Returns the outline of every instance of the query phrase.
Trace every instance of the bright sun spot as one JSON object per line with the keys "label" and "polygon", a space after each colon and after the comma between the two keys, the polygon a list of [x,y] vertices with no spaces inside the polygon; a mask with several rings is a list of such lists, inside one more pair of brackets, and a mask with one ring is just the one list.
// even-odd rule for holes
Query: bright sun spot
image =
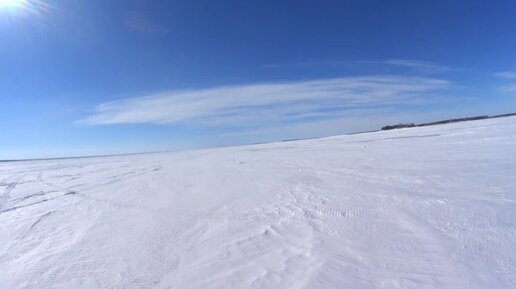
{"label": "bright sun spot", "polygon": [[27,1],[25,0],[0,0],[0,9],[9,8],[11,8],[9,9],[23,7],[25,6]]}
{"label": "bright sun spot", "polygon": [[0,0],[0,16],[5,12],[12,15],[18,14],[33,13],[37,14],[44,13],[49,11],[51,7],[42,0]]}

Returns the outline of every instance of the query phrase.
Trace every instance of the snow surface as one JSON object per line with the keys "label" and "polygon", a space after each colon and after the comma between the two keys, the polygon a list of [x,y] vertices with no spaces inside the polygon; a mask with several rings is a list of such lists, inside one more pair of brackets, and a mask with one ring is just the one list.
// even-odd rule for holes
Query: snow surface
{"label": "snow surface", "polygon": [[516,117],[291,142],[171,153],[76,159],[0,163],[0,288],[291,288],[516,288]]}

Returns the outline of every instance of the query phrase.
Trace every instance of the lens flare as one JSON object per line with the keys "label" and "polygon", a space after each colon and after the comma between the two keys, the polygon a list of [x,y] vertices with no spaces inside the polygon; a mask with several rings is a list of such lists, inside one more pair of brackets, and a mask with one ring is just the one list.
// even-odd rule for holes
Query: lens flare
{"label": "lens flare", "polygon": [[0,0],[0,9],[9,9],[20,8],[26,5],[27,0]]}
{"label": "lens flare", "polygon": [[[47,4],[41,0],[0,0],[0,19],[3,13],[4,16],[10,16],[21,15],[34,14],[41,15],[50,11],[51,7]],[[11,16],[7,18],[12,18]]]}

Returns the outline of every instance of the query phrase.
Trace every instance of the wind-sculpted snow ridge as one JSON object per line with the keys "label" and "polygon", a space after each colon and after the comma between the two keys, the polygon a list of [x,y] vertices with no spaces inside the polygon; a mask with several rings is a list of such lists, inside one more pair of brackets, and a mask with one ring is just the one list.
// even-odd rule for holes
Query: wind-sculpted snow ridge
{"label": "wind-sculpted snow ridge", "polygon": [[184,152],[97,158],[0,163],[0,289],[31,288],[282,288],[516,288],[516,117],[508,117],[439,126],[290,142]]}

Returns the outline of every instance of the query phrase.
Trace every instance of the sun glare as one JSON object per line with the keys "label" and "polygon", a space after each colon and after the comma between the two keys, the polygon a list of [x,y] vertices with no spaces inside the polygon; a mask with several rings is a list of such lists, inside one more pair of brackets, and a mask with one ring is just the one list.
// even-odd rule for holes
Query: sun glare
{"label": "sun glare", "polygon": [[26,3],[25,4],[26,0],[0,0],[0,9],[8,8],[12,9],[13,8],[23,7]]}
{"label": "sun glare", "polygon": [[28,13],[41,15],[41,14],[49,12],[51,10],[51,6],[40,0],[0,0],[0,13],[5,12],[12,15],[17,14],[24,14]]}

